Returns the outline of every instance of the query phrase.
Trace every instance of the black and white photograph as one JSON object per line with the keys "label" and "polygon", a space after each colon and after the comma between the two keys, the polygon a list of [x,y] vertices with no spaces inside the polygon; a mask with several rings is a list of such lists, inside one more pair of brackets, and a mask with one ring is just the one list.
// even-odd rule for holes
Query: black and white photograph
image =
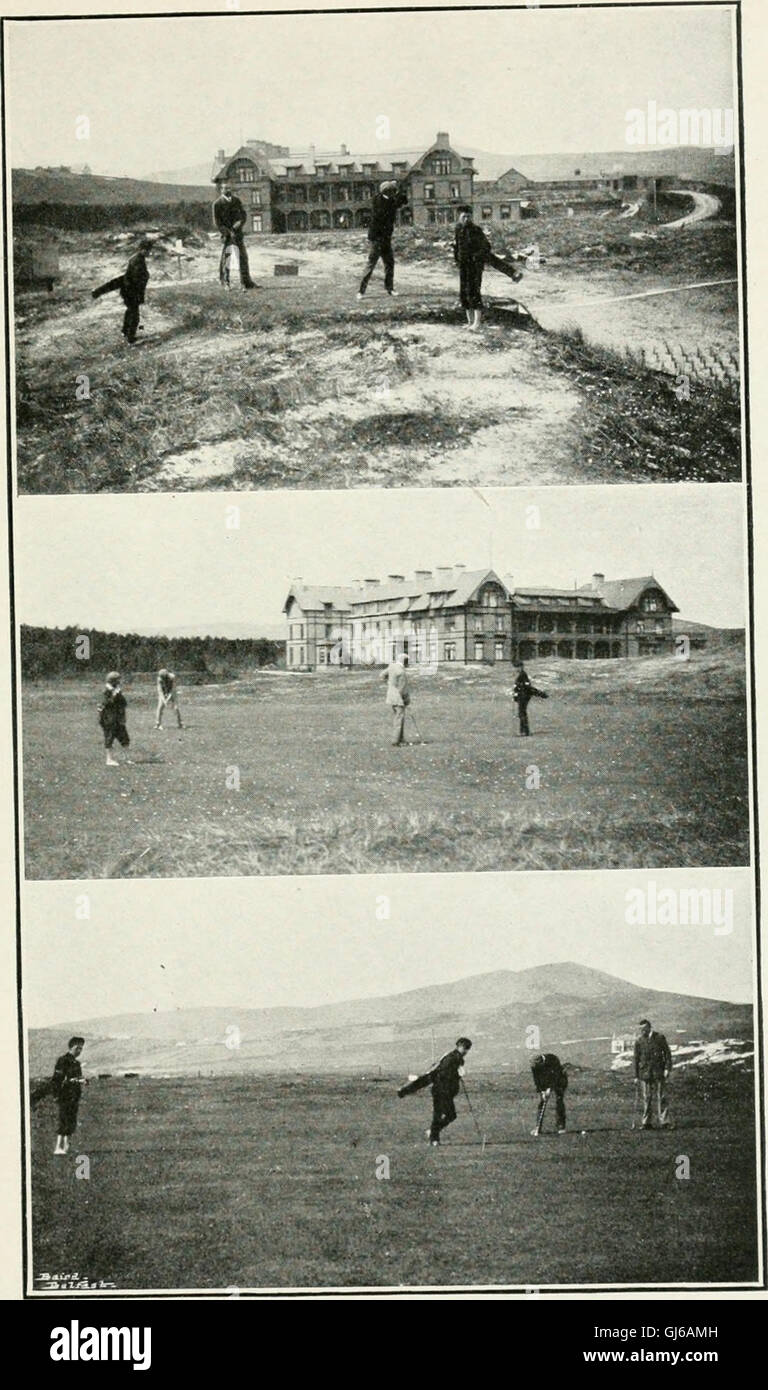
{"label": "black and white photograph", "polygon": [[749,873],[711,870],[577,875],[566,890],[559,876],[354,881],[343,920],[319,886],[281,887],[266,899],[264,885],[178,884],[176,913],[160,911],[158,885],[137,886],[128,899],[118,885],[88,884],[90,919],[51,911],[50,887],[34,886],[25,961],[28,1072],[31,1101],[31,1286],[40,1295],[102,1294],[121,1290],[414,1287],[750,1285],[758,1281],[754,994]]}
{"label": "black and white photograph", "polygon": [[702,481],[737,481],[742,475],[742,340],[736,5],[640,4],[366,13],[140,17],[7,25],[6,38],[6,141],[12,231],[17,483],[21,493],[116,492]]}
{"label": "black and white photograph", "polygon": [[[235,1359],[246,1322],[235,1308],[217,1341],[214,1302],[505,1300],[518,1306],[517,1338],[553,1376],[599,1361],[728,1364],[720,1310],[767,1296],[765,971],[760,921],[761,675],[765,667],[762,362],[764,77],[768,30],[756,0],[615,2],[247,9],[248,0],[172,12],[141,0],[82,8],[19,0],[0,19],[6,490],[0,748],[8,757],[0,1035],[9,1064],[0,1077],[0,1199],[9,1252],[0,1263],[0,1292],[58,1320],[44,1361],[116,1361],[181,1378],[181,1343]],[[149,1336],[164,1308],[199,1325],[163,1348]]]}
{"label": "black and white photograph", "polygon": [[461,871],[744,865],[751,861],[747,698],[745,518],[739,486],[577,489],[245,495],[236,502],[185,498],[182,513],[169,498],[34,499],[20,516],[17,585],[20,643],[25,870],[29,879]]}

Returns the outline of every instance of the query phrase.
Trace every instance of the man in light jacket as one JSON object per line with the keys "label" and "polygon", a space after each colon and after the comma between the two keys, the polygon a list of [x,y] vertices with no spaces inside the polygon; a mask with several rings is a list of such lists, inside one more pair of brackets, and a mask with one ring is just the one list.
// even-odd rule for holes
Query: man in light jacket
{"label": "man in light jacket", "polygon": [[404,654],[402,657],[393,659],[382,673],[382,679],[387,682],[386,702],[392,711],[393,719],[392,745],[397,747],[405,742],[404,733],[405,712],[410,702],[410,693],[407,673],[408,657]]}

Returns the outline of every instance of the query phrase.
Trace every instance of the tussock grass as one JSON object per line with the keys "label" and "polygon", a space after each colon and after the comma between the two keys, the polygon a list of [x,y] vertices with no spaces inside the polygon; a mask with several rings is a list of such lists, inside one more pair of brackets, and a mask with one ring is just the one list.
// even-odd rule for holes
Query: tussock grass
{"label": "tussock grass", "polygon": [[650,370],[635,360],[589,340],[580,328],[565,328],[539,338],[539,349],[551,366],[574,382],[585,398],[580,420],[583,454],[589,463],[605,464],[629,480],[639,472],[662,481],[732,481],[740,476],[741,420],[738,386],[690,382],[688,398],[676,393],[677,379],[665,373]]}

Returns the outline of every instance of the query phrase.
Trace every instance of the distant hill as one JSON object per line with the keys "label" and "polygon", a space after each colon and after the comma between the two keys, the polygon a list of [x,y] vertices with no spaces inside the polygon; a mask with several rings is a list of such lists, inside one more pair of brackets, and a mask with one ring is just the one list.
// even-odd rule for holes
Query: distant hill
{"label": "distant hill", "polygon": [[[645,989],[613,976],[575,963],[563,962],[520,971],[500,971],[378,998],[354,1000],[308,1008],[214,1007],[71,1021],[59,1027],[31,1030],[28,1041],[32,1075],[45,1074],[72,1032],[82,1033],[88,1039],[84,1059],[88,1073],[135,1071],[147,1074],[188,1074],[197,1072],[302,1071],[310,1072],[363,1071],[407,1072],[427,1066],[434,1052],[444,1052],[462,1032],[474,1040],[473,1069],[526,1071],[531,1061],[525,1031],[535,1025],[540,1031],[542,1049],[558,1051],[564,1059],[608,1069],[612,1066],[611,1036],[633,1031],[639,1018],[648,1014],[674,1045],[752,1036],[751,1006]],[[225,1045],[233,1027],[239,1029],[239,1047]]]}
{"label": "distant hill", "polygon": [[160,206],[181,201],[196,203],[214,201],[210,181],[197,184],[183,184],[174,180],[164,183],[130,178],[68,173],[60,171],[13,169],[12,174],[12,196],[14,204],[33,205],[43,203],[75,205],[131,205]]}
{"label": "distant hill", "polygon": [[169,185],[207,186],[210,192],[212,187],[211,178],[214,161],[212,157],[210,160],[176,170],[151,173],[143,176],[143,181]]}
{"label": "distant hill", "polygon": [[708,624],[697,622],[690,622],[680,618],[673,617],[672,621],[673,633],[687,634],[693,638],[696,637],[705,641],[707,646],[711,647],[744,645],[745,640],[745,628],[719,628]]}

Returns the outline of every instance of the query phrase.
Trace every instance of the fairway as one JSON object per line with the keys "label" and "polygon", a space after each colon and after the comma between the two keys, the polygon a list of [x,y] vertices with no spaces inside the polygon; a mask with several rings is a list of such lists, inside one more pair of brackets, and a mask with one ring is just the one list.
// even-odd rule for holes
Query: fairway
{"label": "fairway", "polygon": [[[55,1107],[44,1101],[32,1116],[32,1205],[34,1289],[46,1288],[45,1275],[76,1272],[81,1280],[104,1280],[119,1289],[229,1289],[322,1286],[625,1284],[754,1281],[757,1275],[752,1075],[724,1069],[676,1072],[670,1090],[674,1132],[631,1132],[632,1084],[629,1077],[591,1070],[576,1077],[568,1094],[570,1132],[557,1136],[548,1115],[541,1140],[530,1138],[536,1102],[528,1076],[468,1077],[472,1103],[488,1142],[481,1149],[462,1095],[457,1098],[458,1117],[438,1151],[423,1139],[431,1108],[429,1092],[400,1101],[394,1091],[401,1078],[254,1076],[93,1081],[85,1093],[70,1157],[54,1159]],[[88,1156],[89,1179],[75,1178],[76,1155]],[[681,1177],[681,1155],[688,1158],[688,1178]]]}
{"label": "fairway", "polygon": [[393,748],[380,671],[338,672],[314,675],[260,674],[226,685],[182,689],[185,729],[154,730],[154,694],[146,678],[126,685],[132,762],[107,770],[96,717],[97,690],[83,683],[28,684],[23,695],[25,864],[28,878],[277,874],[741,865],[749,860],[746,726],[741,653],[727,651],[693,655],[690,661],[661,658],[592,662],[532,662],[531,678],[551,696],[530,706],[531,738],[519,738],[509,667],[413,672],[413,706],[423,743],[409,718],[407,747]]}

